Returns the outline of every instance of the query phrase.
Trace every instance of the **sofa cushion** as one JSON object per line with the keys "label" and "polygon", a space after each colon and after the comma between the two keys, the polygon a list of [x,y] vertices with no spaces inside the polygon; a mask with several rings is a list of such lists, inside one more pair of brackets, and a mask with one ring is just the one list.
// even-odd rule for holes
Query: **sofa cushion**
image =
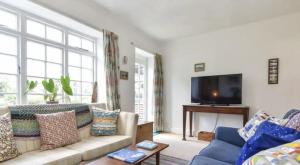
{"label": "sofa cushion", "polygon": [[19,154],[17,149],[15,141],[13,136],[13,132],[11,122],[10,115],[8,112],[7,114],[1,115],[0,118],[0,162],[16,157]]}
{"label": "sofa cushion", "polygon": [[25,153],[13,159],[4,162],[0,165],[31,165],[35,164],[35,165],[39,164],[48,165],[67,165],[65,164],[72,165],[79,164],[81,161],[81,155],[78,151],[66,149],[67,148],[58,148],[53,150],[39,151],[40,150]]}
{"label": "sofa cushion", "polygon": [[92,112],[93,116],[93,121],[91,129],[91,135],[95,136],[99,136],[114,135],[117,133],[117,122],[120,111],[110,111],[104,110],[97,108],[93,108]]}
{"label": "sofa cushion", "polygon": [[41,137],[41,149],[44,150],[52,149],[75,143],[75,142],[79,141],[79,134],[77,130],[75,112],[73,111],[69,111],[67,112],[61,112],[49,114],[36,114],[36,117],[39,124]]}
{"label": "sofa cushion", "polygon": [[119,135],[117,136],[102,136],[94,137],[92,136],[85,139],[77,143],[70,145],[66,146],[66,148],[78,151],[82,154],[82,159],[85,160],[90,160],[104,155],[111,152],[130,145],[132,143],[132,139],[128,136],[123,136]]}
{"label": "sofa cushion", "polygon": [[235,163],[239,156],[241,148],[239,147],[228,143],[220,140],[213,140],[208,147],[207,147],[201,151],[200,151],[199,155],[208,157],[214,159],[224,162],[232,164],[236,164]]}
{"label": "sofa cushion", "polygon": [[231,164],[217,160],[203,156],[197,155],[195,156],[194,156],[190,164],[191,165],[231,165]]}

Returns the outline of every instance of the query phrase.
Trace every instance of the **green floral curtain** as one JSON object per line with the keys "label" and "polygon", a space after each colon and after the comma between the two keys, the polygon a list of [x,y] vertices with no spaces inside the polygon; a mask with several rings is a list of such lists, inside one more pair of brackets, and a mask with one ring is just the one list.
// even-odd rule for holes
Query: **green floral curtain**
{"label": "green floral curtain", "polygon": [[119,72],[120,74],[119,67],[119,55],[118,40],[118,36],[112,32],[108,31],[104,31],[104,52],[105,64],[106,84],[106,88],[107,105],[108,109],[113,110],[120,109],[120,103],[119,84]]}
{"label": "green floral curtain", "polygon": [[156,132],[160,132],[163,131],[163,74],[162,63],[162,59],[161,55],[157,54],[155,55],[154,68],[154,129]]}

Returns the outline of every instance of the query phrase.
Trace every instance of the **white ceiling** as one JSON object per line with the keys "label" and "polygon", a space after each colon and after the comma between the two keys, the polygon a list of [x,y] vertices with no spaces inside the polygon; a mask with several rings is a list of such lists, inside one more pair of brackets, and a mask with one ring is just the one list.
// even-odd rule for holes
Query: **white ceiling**
{"label": "white ceiling", "polygon": [[300,0],[93,0],[98,4],[112,14],[119,17],[123,20],[132,24],[140,30],[158,40],[164,41],[176,39],[187,36],[217,30],[223,28],[245,24],[275,17],[282,15],[300,11]]}

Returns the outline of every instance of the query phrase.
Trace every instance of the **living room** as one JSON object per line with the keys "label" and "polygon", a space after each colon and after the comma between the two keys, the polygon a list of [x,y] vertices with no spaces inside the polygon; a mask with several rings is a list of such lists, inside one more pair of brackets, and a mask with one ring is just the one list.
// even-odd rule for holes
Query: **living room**
{"label": "living room", "polygon": [[[300,164],[300,110],[300,71],[297,66],[300,59],[300,0],[251,0],[239,1],[229,0],[223,1],[201,0],[173,1],[169,0],[157,1],[135,0],[126,1],[112,0],[0,0],[0,133],[0,164],[16,164],[20,165],[39,164],[97,164],[188,165],[227,165]],[[125,151],[138,157],[134,159],[130,155],[124,156]]]}

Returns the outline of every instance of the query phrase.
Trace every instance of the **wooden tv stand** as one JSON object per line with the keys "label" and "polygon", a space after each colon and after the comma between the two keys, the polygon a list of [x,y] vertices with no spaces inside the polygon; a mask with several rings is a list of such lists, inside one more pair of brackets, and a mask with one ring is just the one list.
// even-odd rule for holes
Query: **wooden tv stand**
{"label": "wooden tv stand", "polygon": [[245,106],[219,106],[205,105],[193,104],[189,104],[187,105],[183,105],[183,140],[186,140],[185,133],[186,135],[186,116],[187,112],[189,112],[190,118],[189,124],[190,126],[190,137],[192,137],[192,130],[193,116],[193,112],[199,112],[212,113],[231,114],[236,114],[243,115],[243,124],[245,125],[248,120],[249,114],[249,107]]}

